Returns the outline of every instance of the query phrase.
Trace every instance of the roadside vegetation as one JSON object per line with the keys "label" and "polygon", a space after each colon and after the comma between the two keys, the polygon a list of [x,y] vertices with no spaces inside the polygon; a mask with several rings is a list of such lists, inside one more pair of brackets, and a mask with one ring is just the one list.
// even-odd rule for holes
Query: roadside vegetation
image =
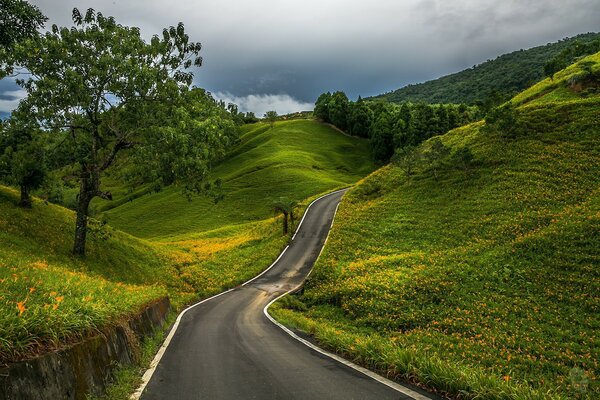
{"label": "roadside vegetation", "polygon": [[423,385],[454,398],[519,399],[526,398],[594,399],[600,397],[600,269],[600,193],[599,88],[600,53],[583,60],[526,91],[488,116],[485,121],[474,123],[429,140],[412,150],[412,159],[400,150],[392,163],[362,181],[344,197],[326,247],[302,295],[289,297],[272,310],[279,320],[314,335],[321,344],[389,376]]}

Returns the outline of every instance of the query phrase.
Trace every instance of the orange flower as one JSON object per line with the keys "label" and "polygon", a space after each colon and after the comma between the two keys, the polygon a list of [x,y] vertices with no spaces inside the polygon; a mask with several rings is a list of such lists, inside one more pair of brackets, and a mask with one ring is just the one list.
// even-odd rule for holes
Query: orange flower
{"label": "orange flower", "polygon": [[510,376],[506,375],[503,377],[503,379],[506,383],[507,382],[510,380]]}
{"label": "orange flower", "polygon": [[17,302],[17,306],[16,306],[19,312],[19,316],[22,315],[26,308],[25,309],[24,303],[26,302],[22,301],[24,302]]}
{"label": "orange flower", "polygon": [[64,300],[64,296],[59,296],[55,298],[56,302],[59,303],[63,301]]}
{"label": "orange flower", "polygon": [[29,288],[29,293],[33,293],[36,289],[34,287],[30,287],[32,288]]}

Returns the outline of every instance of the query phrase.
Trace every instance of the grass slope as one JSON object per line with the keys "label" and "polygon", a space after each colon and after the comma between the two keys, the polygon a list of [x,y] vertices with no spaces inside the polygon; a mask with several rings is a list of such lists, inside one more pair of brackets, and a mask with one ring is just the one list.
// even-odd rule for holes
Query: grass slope
{"label": "grass slope", "polygon": [[[572,88],[572,77],[582,74],[581,63],[561,72],[554,81],[546,80],[515,98],[523,128],[516,138],[486,132],[478,122],[441,136],[442,142],[453,149],[469,145],[475,156],[475,165],[469,174],[448,163],[437,182],[425,164],[420,166],[415,176],[408,180],[400,169],[392,165],[379,169],[346,195],[340,207],[332,233],[303,296],[290,297],[273,310],[279,320],[314,334],[321,343],[364,364],[401,379],[410,380],[456,398],[516,399],[569,398],[600,399],[600,95]],[[600,53],[586,60],[600,62]]]}
{"label": "grass slope", "polygon": [[145,195],[133,202],[127,203],[107,211],[105,215],[111,225],[140,237],[161,239],[185,238],[190,234],[269,218],[273,216],[272,202],[282,196],[298,201],[328,190],[353,183],[373,170],[367,141],[343,135],[324,125],[312,120],[277,122],[273,130],[266,124],[249,125],[241,138],[241,142],[228,159],[214,168],[212,178],[222,180],[224,199],[216,204],[210,198],[196,197],[190,203],[177,188],[170,188],[158,193]]}
{"label": "grass slope", "polygon": [[[37,200],[30,211],[16,207],[18,196],[14,190],[0,186],[0,363],[24,359],[95,333],[128,317],[159,297],[169,295],[176,308],[198,297],[206,297],[235,286],[257,274],[272,262],[289,239],[281,234],[281,219],[270,212],[271,198],[285,196],[299,201],[298,213],[302,212],[311,199],[324,192],[352,183],[373,170],[366,141],[345,136],[313,121],[278,122],[273,130],[263,124],[249,126],[239,145],[224,163],[216,167],[214,176],[224,180],[225,199],[216,205],[204,197],[188,202],[177,189],[168,189],[160,193],[147,195],[109,210],[110,221],[140,236],[152,237],[152,241],[135,237],[110,227],[94,228],[88,241],[88,257],[84,260],[70,256],[75,216],[71,210]],[[126,191],[113,180],[119,194],[126,195]]]}
{"label": "grass slope", "polygon": [[165,286],[175,287],[180,286],[176,278],[166,265],[166,256],[150,244],[117,231],[105,230],[101,238],[97,235],[91,235],[88,245],[89,256],[86,261],[71,257],[70,252],[74,230],[74,213],[63,208],[36,200],[31,210],[24,210],[16,206],[18,195],[15,191],[0,186],[0,362],[22,359],[75,340],[113,324],[134,313],[146,304],[168,293]]}
{"label": "grass slope", "polygon": [[577,41],[584,43],[593,41],[600,38],[600,32],[581,35],[554,43],[525,50],[521,50],[507,54],[457,73],[442,77],[438,79],[414,85],[410,85],[392,92],[376,96],[370,99],[399,103],[407,101],[433,103],[464,103],[471,104],[479,100],[484,101],[493,90],[504,95],[511,95],[522,91],[542,78],[544,65],[563,50]]}

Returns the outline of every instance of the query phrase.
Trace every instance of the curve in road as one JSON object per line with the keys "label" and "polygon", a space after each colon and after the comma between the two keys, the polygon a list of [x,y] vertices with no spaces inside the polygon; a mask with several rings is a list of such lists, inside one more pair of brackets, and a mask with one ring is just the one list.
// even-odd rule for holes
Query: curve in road
{"label": "curve in road", "polygon": [[154,366],[143,376],[145,382],[134,396],[144,400],[161,399],[412,399],[425,399],[430,397],[365,371],[342,359],[337,359],[313,345],[297,340],[270,320],[265,310],[273,300],[301,285],[318,257],[326,239],[334,217],[336,208],[345,191],[338,191],[322,197],[309,206],[293,239],[288,247],[268,270],[254,279],[239,287],[194,305],[181,314],[154,362]]}

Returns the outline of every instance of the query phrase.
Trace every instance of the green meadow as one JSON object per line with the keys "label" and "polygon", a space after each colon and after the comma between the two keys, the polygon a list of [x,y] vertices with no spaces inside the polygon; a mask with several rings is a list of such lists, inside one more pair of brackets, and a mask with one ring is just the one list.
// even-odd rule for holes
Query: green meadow
{"label": "green meadow", "polygon": [[[467,169],[448,156],[435,179],[431,166],[421,159],[413,176],[407,177],[402,168],[393,164],[382,168],[359,183],[343,199],[327,245],[303,294],[286,298],[272,309],[279,320],[314,335],[319,343],[388,376],[424,386],[456,399],[595,399],[600,397],[600,117],[600,92],[588,73],[600,73],[600,53],[576,64],[515,97],[519,123],[515,134],[489,131],[481,121],[452,131],[439,138],[453,152],[466,145],[475,157]],[[422,153],[430,150],[432,139],[421,146]]]}

